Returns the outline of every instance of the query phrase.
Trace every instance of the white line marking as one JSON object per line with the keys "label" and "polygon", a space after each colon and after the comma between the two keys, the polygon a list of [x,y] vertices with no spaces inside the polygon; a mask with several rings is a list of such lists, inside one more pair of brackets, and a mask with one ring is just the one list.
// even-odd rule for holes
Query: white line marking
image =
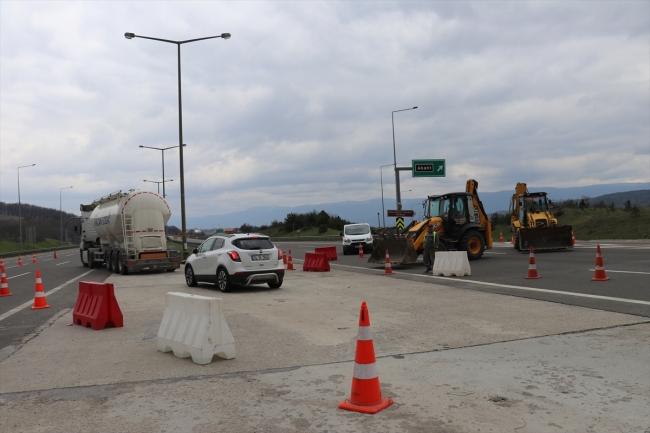
{"label": "white line marking", "polygon": [[505,255],[508,253],[503,253],[488,251],[484,251],[484,254],[492,254],[501,255]]}
{"label": "white line marking", "polygon": [[7,279],[10,279],[25,275],[30,274],[30,272],[26,272],[28,273],[25,273],[17,275],[11,277],[7,277]]}
{"label": "white line marking", "polygon": [[[606,269],[606,272],[623,273],[637,274],[641,274],[650,275],[650,273],[649,272],[645,272],[627,271],[618,271],[614,270]],[[589,271],[595,271],[595,269],[589,269]]]}
{"label": "white line marking", "polygon": [[[393,270],[394,273],[398,274],[437,279],[448,281],[453,281],[474,284],[483,285],[527,291],[546,293],[580,297],[613,301],[637,304],[646,305],[650,305],[650,302],[646,301],[635,300],[603,296],[568,292],[544,289],[533,288],[484,282],[471,280],[464,280],[448,277],[443,277],[427,275],[406,273]],[[383,272],[383,270],[378,270],[360,267],[330,263],[331,266],[336,266],[347,267],[357,269],[374,270],[378,272]]]}
{"label": "white line marking", "polygon": [[68,263],[71,261],[67,261],[65,262],[64,262],[56,264],[56,266],[57,266]]}
{"label": "white line marking", "polygon": [[[94,271],[95,270],[90,270],[68,281],[45,293],[46,296],[50,295],[58,291],[66,286],[71,283],[77,280]],[[0,316],[0,321],[1,321],[27,307],[28,306],[33,304],[33,299],[1,315]]]}

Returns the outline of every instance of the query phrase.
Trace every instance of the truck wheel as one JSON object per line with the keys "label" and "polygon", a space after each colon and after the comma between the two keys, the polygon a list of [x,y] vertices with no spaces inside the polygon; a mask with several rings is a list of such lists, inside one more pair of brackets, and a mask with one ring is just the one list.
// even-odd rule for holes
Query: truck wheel
{"label": "truck wheel", "polygon": [[94,256],[91,250],[88,253],[88,257],[89,265],[90,269],[95,269],[96,267],[96,265],[94,261]]}
{"label": "truck wheel", "polygon": [[469,260],[477,260],[481,258],[485,249],[485,242],[483,237],[478,231],[474,230],[468,230],[462,237],[460,241],[458,246],[458,250],[466,251]]}
{"label": "truck wheel", "polygon": [[223,268],[219,268],[217,271],[217,285],[219,289],[223,292],[228,292],[231,290],[232,286],[231,281],[230,283],[228,272]]}
{"label": "truck wheel", "polygon": [[190,265],[186,265],[185,268],[185,276],[186,284],[190,287],[196,287],[198,284],[195,278],[194,274],[193,269]]}
{"label": "truck wheel", "polygon": [[116,258],[116,262],[117,270],[120,275],[126,275],[127,273],[127,269],[122,259],[122,257],[121,253],[118,253]]}
{"label": "truck wheel", "polygon": [[117,252],[113,252],[111,255],[111,266],[110,270],[114,273],[118,273],[117,262]]}
{"label": "truck wheel", "polygon": [[105,258],[105,262],[107,270],[110,272],[112,271],[112,252],[109,250],[104,253]]}
{"label": "truck wheel", "polygon": [[88,267],[90,265],[87,263],[83,262],[83,251],[80,250],[80,257],[82,264],[84,267]]}

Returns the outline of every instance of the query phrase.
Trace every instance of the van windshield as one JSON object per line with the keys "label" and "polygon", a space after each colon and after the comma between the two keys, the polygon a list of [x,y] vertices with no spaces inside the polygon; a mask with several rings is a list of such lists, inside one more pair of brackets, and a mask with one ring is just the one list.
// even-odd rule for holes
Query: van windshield
{"label": "van windshield", "polygon": [[357,224],[359,225],[354,225],[346,226],[344,232],[347,235],[362,235],[370,233],[370,228],[368,224]]}

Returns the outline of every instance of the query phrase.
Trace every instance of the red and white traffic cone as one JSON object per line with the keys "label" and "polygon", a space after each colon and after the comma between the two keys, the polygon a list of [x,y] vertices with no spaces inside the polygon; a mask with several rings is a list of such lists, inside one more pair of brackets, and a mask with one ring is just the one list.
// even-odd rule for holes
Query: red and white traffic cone
{"label": "red and white traffic cone", "polygon": [[359,256],[357,257],[361,258],[365,258],[365,256],[363,252],[363,244],[361,243],[359,243]]}
{"label": "red and white traffic cone", "polygon": [[32,258],[32,263],[35,264],[37,263],[36,255],[37,254],[33,253]]}
{"label": "red and white traffic cone", "polygon": [[290,248],[288,252],[287,270],[295,270],[293,265],[292,258],[292,254]]}
{"label": "red and white traffic cone", "polygon": [[282,255],[283,264],[285,271],[287,268],[287,255],[281,252],[281,250],[279,250]]}
{"label": "red and white traffic cone", "polygon": [[0,258],[0,266],[4,266],[4,262],[1,256]]}
{"label": "red and white traffic cone", "polygon": [[388,275],[393,274],[395,273],[392,271],[392,268],[390,260],[389,253],[388,249],[386,249],[385,269],[384,274],[384,275]]}
{"label": "red and white traffic cone", "polygon": [[9,289],[4,266],[0,266],[1,275],[0,280],[0,297],[8,296],[12,295]]}
{"label": "red and white traffic cone", "polygon": [[606,281],[610,279],[605,274],[604,264],[601,252],[600,246],[598,243],[597,247],[596,262],[594,279],[593,277],[590,281]]}
{"label": "red and white traffic cone", "polygon": [[500,231],[499,241],[500,243],[504,243],[505,242],[502,232]]}
{"label": "red and white traffic cone", "polygon": [[23,266],[22,260],[20,254],[18,256],[18,261],[17,266]]}
{"label": "red and white traffic cone", "polygon": [[365,300],[361,306],[359,320],[359,326],[353,375],[351,394],[350,398],[342,402],[337,406],[341,409],[371,414],[374,414],[393,404],[393,399],[389,398],[382,398],[381,393],[371,332],[369,316]]}
{"label": "red and white traffic cone", "polygon": [[30,308],[34,309],[38,309],[51,308],[47,304],[46,299],[43,288],[40,271],[36,269],[36,279],[35,292],[34,305]]}
{"label": "red and white traffic cone", "polygon": [[524,278],[529,279],[536,279],[541,278],[537,273],[533,247],[530,247],[529,260],[529,264],[528,275]]}
{"label": "red and white traffic cone", "polygon": [[513,235],[512,233],[511,238],[510,244],[514,245],[514,233]]}
{"label": "red and white traffic cone", "polygon": [[577,242],[574,235],[573,230],[572,233],[572,244],[575,245],[577,244]]}
{"label": "red and white traffic cone", "polygon": [[57,253],[55,250],[53,254],[53,259],[57,259]]}

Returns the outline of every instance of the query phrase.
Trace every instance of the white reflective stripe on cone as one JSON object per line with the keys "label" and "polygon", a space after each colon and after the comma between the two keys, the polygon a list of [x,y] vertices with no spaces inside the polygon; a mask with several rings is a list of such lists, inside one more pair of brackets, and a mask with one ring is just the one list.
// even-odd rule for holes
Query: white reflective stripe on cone
{"label": "white reflective stripe on cone", "polygon": [[605,267],[601,266],[596,265],[595,268],[595,270],[604,270],[604,268]]}
{"label": "white reflective stripe on cone", "polygon": [[357,340],[360,341],[367,341],[372,340],[371,330],[370,326],[359,326]]}
{"label": "white reflective stripe on cone", "polygon": [[368,364],[361,364],[355,363],[354,367],[353,376],[354,378],[363,380],[364,379],[373,379],[378,377],[377,366],[376,368],[376,363]]}
{"label": "white reflective stripe on cone", "polygon": [[36,283],[42,283],[42,282],[41,278],[37,278],[36,281]]}
{"label": "white reflective stripe on cone", "polygon": [[45,297],[44,292],[40,291],[36,291],[38,292],[35,292],[35,297]]}
{"label": "white reflective stripe on cone", "polygon": [[529,266],[529,270],[536,270],[535,264],[530,264]]}

